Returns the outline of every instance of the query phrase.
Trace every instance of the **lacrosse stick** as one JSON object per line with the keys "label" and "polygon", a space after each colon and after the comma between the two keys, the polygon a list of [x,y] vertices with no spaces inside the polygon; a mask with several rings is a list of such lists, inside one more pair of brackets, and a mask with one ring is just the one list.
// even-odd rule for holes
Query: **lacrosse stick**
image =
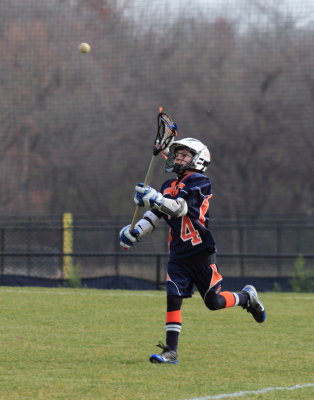
{"label": "lacrosse stick", "polygon": [[[169,147],[177,134],[177,126],[167,114],[163,112],[163,108],[161,106],[157,118],[157,122],[158,126],[157,133],[154,143],[153,148],[153,155],[150,162],[146,175],[144,182],[144,187],[149,186],[153,172],[157,159],[158,154],[162,152],[163,156],[167,157]],[[133,229],[138,219],[139,219],[141,207],[137,205],[135,210],[131,224],[130,230]]]}

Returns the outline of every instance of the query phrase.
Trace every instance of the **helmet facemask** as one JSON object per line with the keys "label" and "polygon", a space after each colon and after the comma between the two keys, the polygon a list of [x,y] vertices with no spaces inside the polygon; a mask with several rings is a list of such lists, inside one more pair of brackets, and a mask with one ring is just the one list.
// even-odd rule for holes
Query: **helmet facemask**
{"label": "helmet facemask", "polygon": [[[166,163],[166,172],[174,172],[180,174],[182,174],[184,171],[193,169],[194,161],[196,155],[195,151],[185,146],[181,146],[174,148],[174,150],[169,152]],[[189,151],[192,155],[190,161],[186,163],[176,163],[175,161],[177,157],[176,155],[179,150],[185,150]]]}
{"label": "helmet facemask", "polygon": [[[185,171],[189,170],[193,171],[204,172],[211,161],[209,152],[207,147],[200,142],[199,140],[191,138],[187,138],[177,141],[173,142],[170,147],[168,156],[165,168],[166,172],[174,172],[182,175]],[[176,155],[178,151],[183,149],[188,151],[192,154],[192,158],[188,163],[184,164],[179,163],[175,163]]]}

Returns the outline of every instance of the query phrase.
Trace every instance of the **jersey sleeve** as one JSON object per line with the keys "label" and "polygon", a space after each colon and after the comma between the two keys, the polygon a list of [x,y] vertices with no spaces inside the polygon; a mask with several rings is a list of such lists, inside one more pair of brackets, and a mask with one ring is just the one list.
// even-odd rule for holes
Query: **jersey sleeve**
{"label": "jersey sleeve", "polygon": [[207,205],[206,212],[208,208],[208,200],[212,197],[211,184],[209,178],[203,175],[199,174],[195,174],[190,180],[186,182],[186,186],[180,190],[179,196],[184,198],[188,205],[188,210],[189,208],[188,214],[190,214],[194,217],[197,218],[200,214],[202,210],[201,209]]}

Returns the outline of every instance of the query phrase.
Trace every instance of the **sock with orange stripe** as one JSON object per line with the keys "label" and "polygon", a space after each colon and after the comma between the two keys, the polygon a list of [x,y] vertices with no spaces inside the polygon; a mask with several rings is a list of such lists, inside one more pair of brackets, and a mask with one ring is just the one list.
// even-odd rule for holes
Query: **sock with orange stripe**
{"label": "sock with orange stripe", "polygon": [[248,295],[245,293],[238,293],[227,291],[216,293],[213,291],[209,291],[205,296],[204,301],[207,307],[212,310],[217,310],[230,307],[237,306],[242,306],[242,307],[246,306],[248,299]]}
{"label": "sock with orange stripe", "polygon": [[220,292],[220,295],[224,297],[226,302],[225,308],[236,306],[242,306],[242,307],[246,305],[248,300],[248,296],[247,293],[239,293],[224,291],[226,292]]}
{"label": "sock with orange stripe", "polygon": [[167,296],[167,302],[166,323],[165,327],[166,331],[166,345],[172,350],[176,351],[178,346],[179,337],[181,330],[182,323],[181,308],[182,302],[182,298],[178,296]]}
{"label": "sock with orange stripe", "polygon": [[168,347],[172,350],[176,351],[177,350],[179,337],[181,331],[182,321],[181,314],[181,310],[176,310],[178,311],[168,312],[166,314],[166,326],[165,324],[166,332],[166,343]]}

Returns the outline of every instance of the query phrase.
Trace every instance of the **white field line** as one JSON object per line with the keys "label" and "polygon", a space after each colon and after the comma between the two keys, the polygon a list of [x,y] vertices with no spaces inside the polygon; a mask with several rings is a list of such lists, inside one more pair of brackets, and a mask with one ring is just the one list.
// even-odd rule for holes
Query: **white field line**
{"label": "white field line", "polygon": [[284,390],[289,391],[306,388],[310,387],[314,387],[314,383],[310,383],[306,384],[302,384],[304,385],[299,384],[289,387],[269,387],[258,390],[252,391],[243,391],[231,393],[221,394],[210,396],[200,397],[188,399],[184,399],[187,400],[213,400],[226,399],[234,397],[241,397],[249,395],[256,395],[274,391],[282,391]]}
{"label": "white field line", "polygon": [[[238,392],[221,394],[210,396],[201,397],[186,399],[184,400],[214,400],[225,399],[235,397],[241,397],[246,396],[252,394],[261,394],[273,391],[294,390],[306,388],[310,387],[314,387],[314,383],[302,384],[304,385],[299,384],[289,387],[269,387],[254,391],[242,391]],[[85,291],[80,291],[79,294],[83,296],[88,296],[92,295],[97,296],[119,296],[123,295],[128,296],[141,296],[148,297],[165,296],[164,292],[160,292],[158,291],[154,292],[146,293],[146,291],[126,291],[120,290],[116,292],[114,291],[109,291],[101,289],[88,289]],[[78,294],[77,290],[73,289],[66,290],[61,290],[57,288],[51,289],[49,288],[41,290],[34,290],[25,288],[21,289],[12,289],[5,287],[0,287],[0,293],[17,293],[28,294],[35,295],[33,294],[58,295],[65,295]],[[310,296],[309,299],[313,299]]]}

